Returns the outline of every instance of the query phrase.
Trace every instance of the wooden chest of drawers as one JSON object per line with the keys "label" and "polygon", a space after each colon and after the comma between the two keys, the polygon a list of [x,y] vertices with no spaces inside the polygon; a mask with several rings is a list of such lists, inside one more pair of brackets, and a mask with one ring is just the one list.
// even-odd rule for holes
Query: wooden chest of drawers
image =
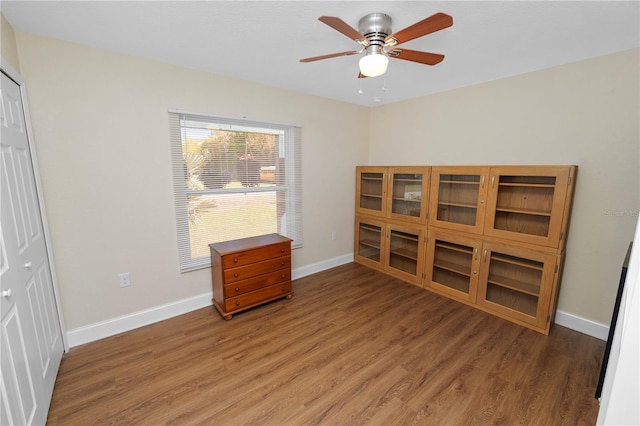
{"label": "wooden chest of drawers", "polygon": [[230,320],[233,314],[279,298],[291,298],[292,294],[291,273],[291,240],[278,234],[269,234],[236,240],[210,244],[212,270],[213,304],[225,320]]}

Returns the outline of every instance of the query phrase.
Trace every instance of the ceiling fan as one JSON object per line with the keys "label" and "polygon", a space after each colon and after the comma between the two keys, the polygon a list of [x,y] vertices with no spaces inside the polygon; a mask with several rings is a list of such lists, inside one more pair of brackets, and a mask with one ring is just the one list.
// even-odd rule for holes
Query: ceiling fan
{"label": "ceiling fan", "polygon": [[388,15],[383,13],[371,13],[360,19],[357,31],[338,17],[322,16],[318,19],[325,24],[362,45],[361,50],[353,50],[300,59],[302,63],[310,62],[342,56],[347,56],[367,52],[359,61],[360,72],[358,78],[379,76],[385,73],[388,63],[388,58],[396,58],[429,65],[436,65],[444,59],[444,55],[401,48],[397,46],[403,43],[443,29],[453,25],[452,17],[444,13],[437,13],[414,24],[396,33],[391,33],[392,18]]}

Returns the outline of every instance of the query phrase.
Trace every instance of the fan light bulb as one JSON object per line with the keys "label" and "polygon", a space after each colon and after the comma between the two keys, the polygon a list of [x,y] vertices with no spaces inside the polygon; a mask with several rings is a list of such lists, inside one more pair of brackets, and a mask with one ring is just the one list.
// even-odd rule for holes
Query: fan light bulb
{"label": "fan light bulb", "polygon": [[388,65],[388,58],[386,55],[377,53],[372,53],[366,55],[360,59],[359,64],[359,68],[361,73],[365,76],[370,77],[374,77],[379,76],[385,73]]}

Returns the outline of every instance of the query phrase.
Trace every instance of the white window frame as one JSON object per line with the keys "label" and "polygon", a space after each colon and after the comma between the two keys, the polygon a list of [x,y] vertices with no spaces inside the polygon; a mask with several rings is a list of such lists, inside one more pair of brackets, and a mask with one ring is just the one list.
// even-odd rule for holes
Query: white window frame
{"label": "white window frame", "polygon": [[[191,113],[177,110],[169,110],[170,143],[173,174],[178,249],[181,273],[210,267],[210,255],[193,258],[191,252],[191,240],[189,223],[188,200],[189,195],[267,192],[280,191],[285,191],[285,213],[278,224],[279,233],[292,239],[292,248],[302,248],[301,163],[301,128],[298,126],[225,117]],[[285,166],[285,185],[266,187],[251,187],[193,190],[187,187],[184,172],[184,166],[182,146],[183,133],[181,124],[183,120],[193,120],[209,122],[224,126],[230,130],[246,130],[267,129],[283,131],[279,137],[280,147],[284,146]]]}

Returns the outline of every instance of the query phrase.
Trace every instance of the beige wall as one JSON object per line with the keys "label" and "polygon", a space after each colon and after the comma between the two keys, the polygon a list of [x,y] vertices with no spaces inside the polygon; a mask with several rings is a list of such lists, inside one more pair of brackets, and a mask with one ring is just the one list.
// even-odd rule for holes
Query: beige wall
{"label": "beige wall", "polygon": [[[304,247],[293,252],[293,267],[297,268],[352,253],[354,202],[354,167],[367,161],[369,109],[113,53],[23,33],[16,33],[23,76],[28,86],[28,98],[42,181],[66,326],[69,330],[211,291],[210,270],[206,269],[184,274],[179,273],[173,197],[167,110],[172,109],[301,125],[303,129],[303,193]],[[119,289],[118,275],[130,271],[132,287]],[[331,230],[337,230],[338,240],[331,241]]]}
{"label": "beige wall", "polygon": [[18,53],[15,35],[13,28],[2,13],[0,13],[0,29],[1,47],[0,56],[12,67],[17,71],[20,71]]}
{"label": "beige wall", "polygon": [[632,239],[640,205],[640,129],[639,50],[634,50],[459,89],[372,109],[369,164],[445,164],[577,164],[579,168],[564,276],[559,301],[560,310],[603,324],[610,322],[621,266],[628,244]]}
{"label": "beige wall", "polygon": [[[290,92],[205,73],[26,34],[16,34],[22,74],[28,85],[29,100],[67,330],[211,291],[208,269],[179,275],[178,268],[166,110],[173,109],[303,125],[304,248],[293,252],[294,269],[352,253],[354,168],[358,164],[574,164],[580,166],[559,309],[607,325],[609,321],[622,257],[632,236],[639,208],[639,123],[638,50],[630,51],[371,109]],[[118,287],[118,273],[130,271],[133,285],[123,290]],[[338,240],[331,241],[331,230],[338,231]]]}

